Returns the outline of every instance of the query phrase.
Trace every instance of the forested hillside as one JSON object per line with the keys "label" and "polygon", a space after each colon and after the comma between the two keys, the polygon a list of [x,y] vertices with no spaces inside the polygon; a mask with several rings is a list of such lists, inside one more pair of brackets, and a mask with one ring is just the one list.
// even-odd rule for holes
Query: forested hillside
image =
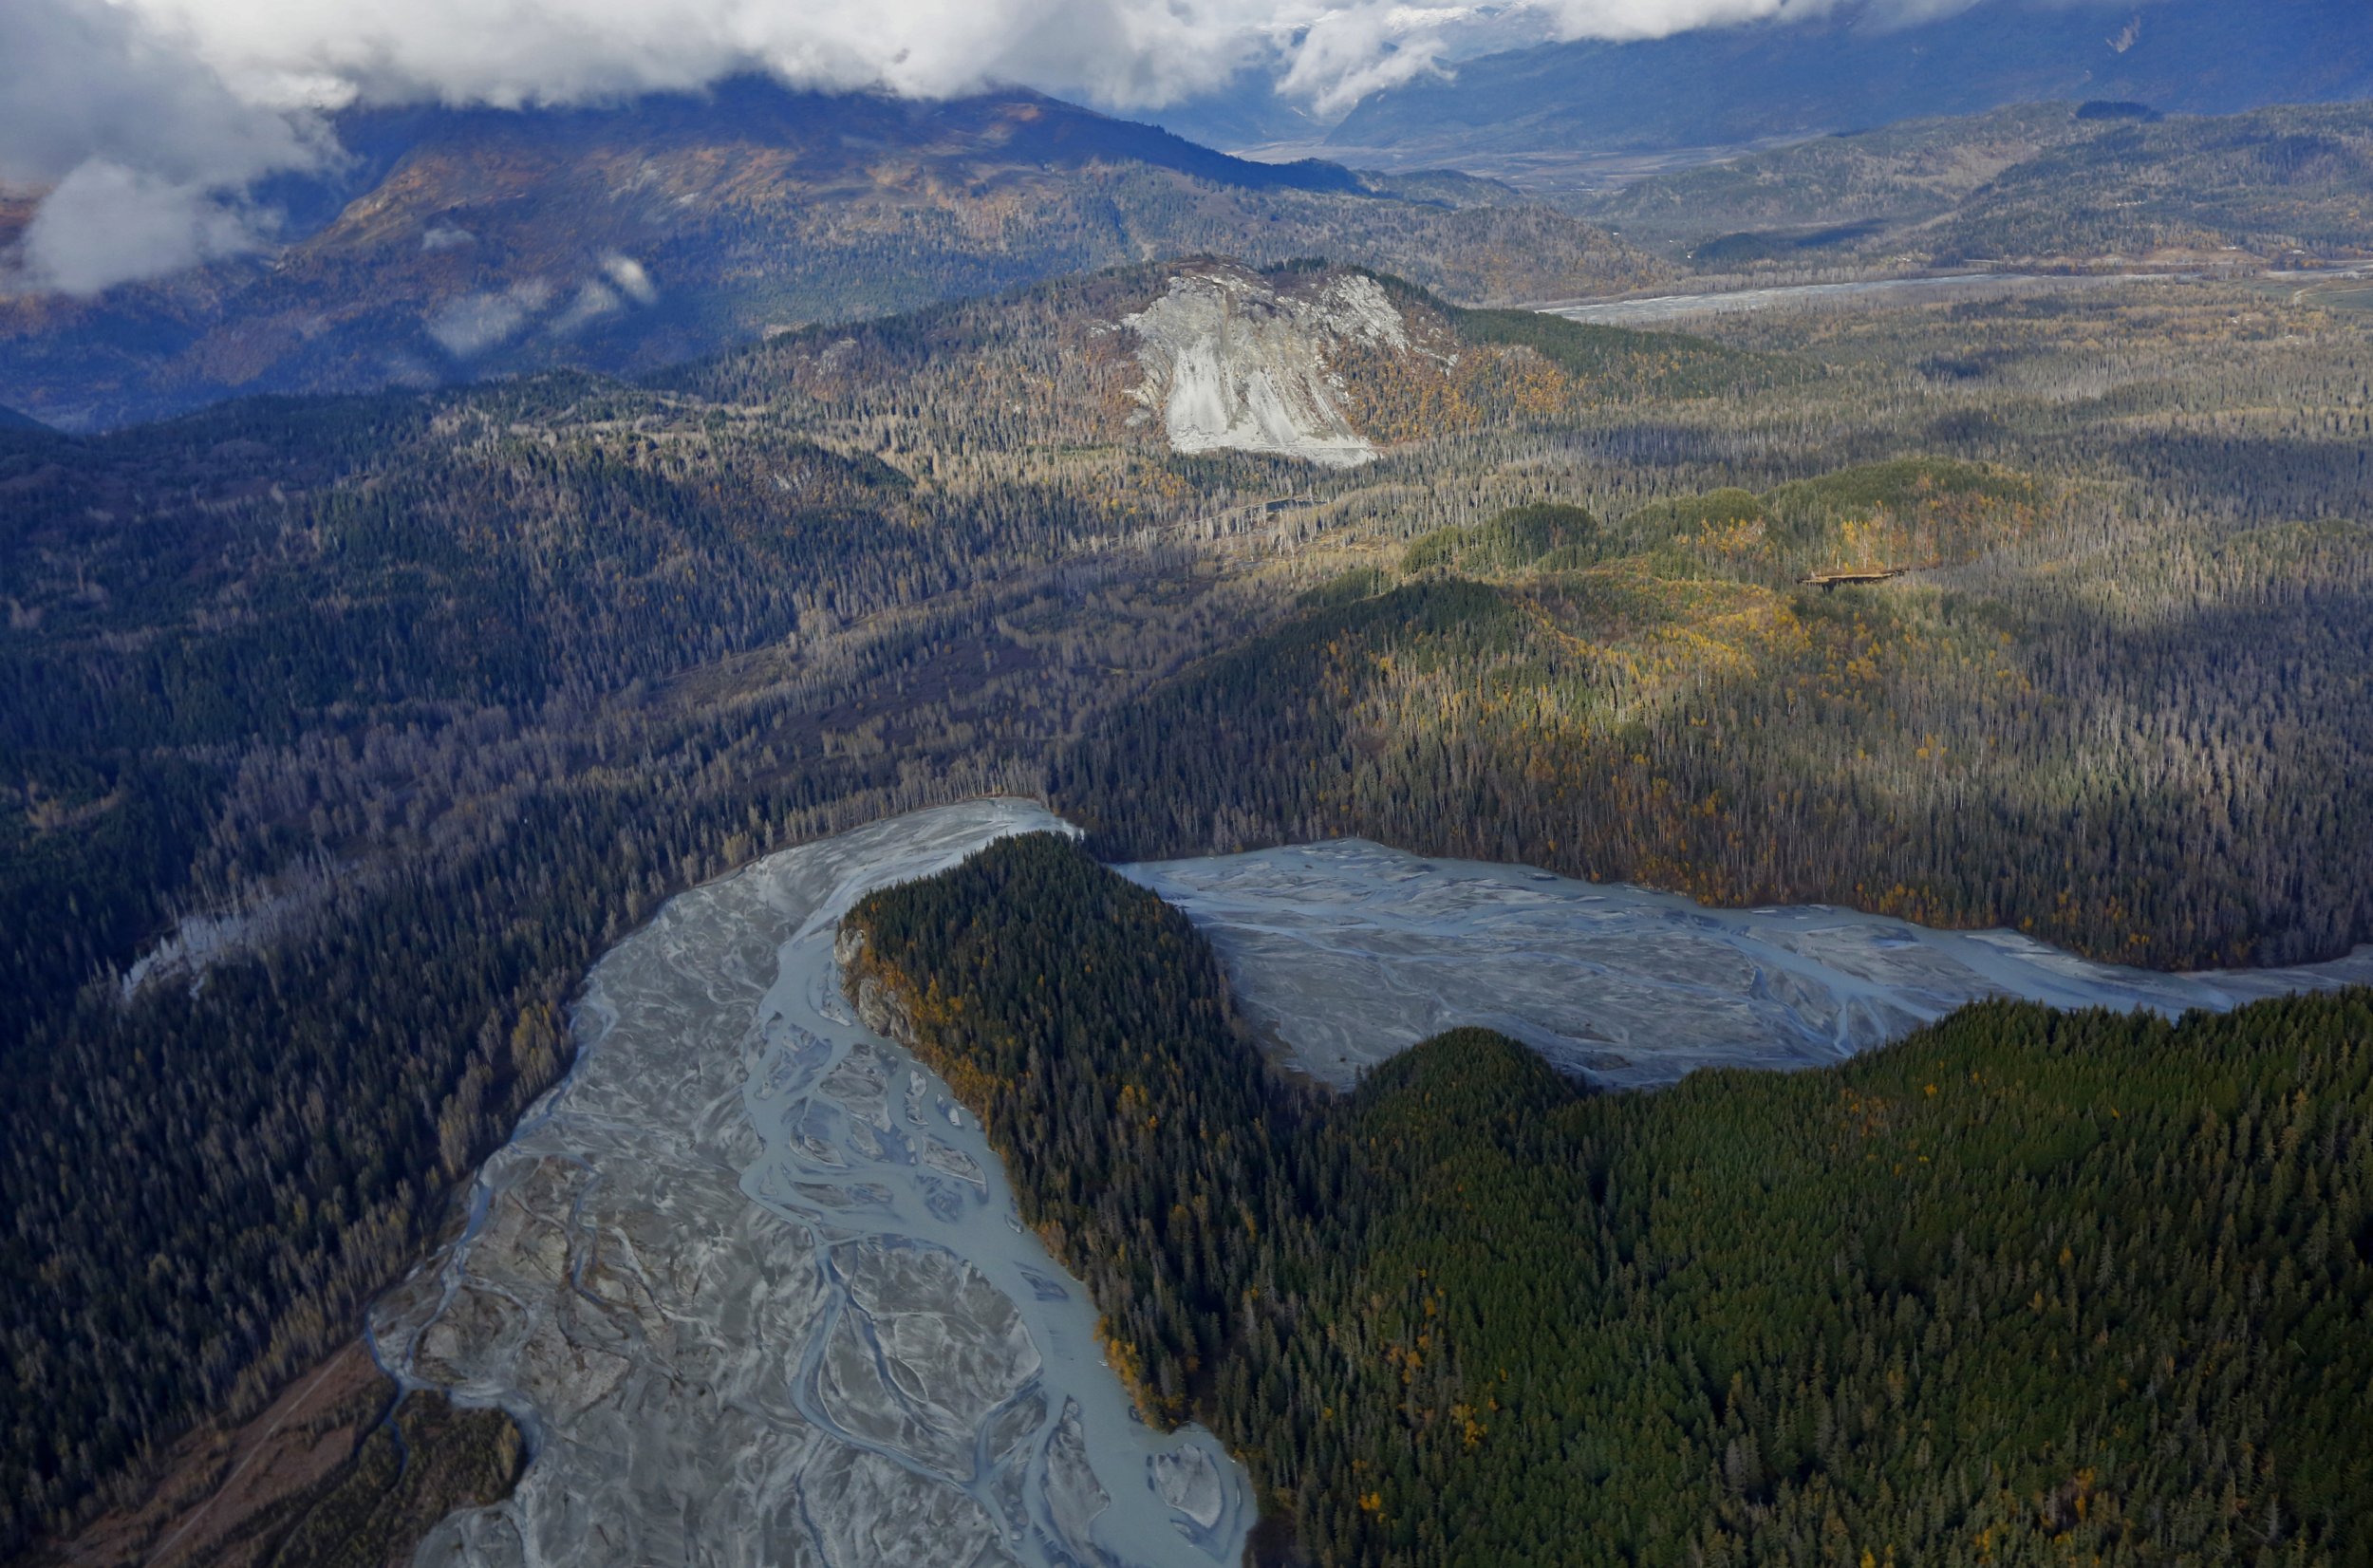
{"label": "forested hillside", "polygon": [[[1221,653],[1102,720],[1057,770],[1055,796],[1106,855],[1141,858],[1359,832],[1422,851],[1524,861],[1588,877],[1639,880],[1718,902],[1835,901],[1947,924],[2012,925],[2107,959],[2167,967],[2331,956],[2372,938],[2362,761],[2373,642],[2362,447],[2368,426],[2357,318],[2312,308],[2208,322],[2172,287],[2079,302],[2057,298],[1734,324],[1733,343],[1824,358],[1831,375],[1771,394],[1688,404],[1668,420],[1613,418],[1450,488],[1465,532],[1419,530],[1322,556],[1341,571],[1297,618],[1248,646]],[[1796,579],[1848,569],[1904,569],[1894,581],[1822,589]],[[1545,533],[1493,522],[1511,507],[1575,507]]]}
{"label": "forested hillside", "polygon": [[2140,257],[2167,252],[2227,255],[2235,251],[2271,260],[2362,260],[2373,254],[2373,236],[2364,215],[2373,197],[2373,109],[2360,103],[2268,109],[2230,118],[2111,121],[2096,136],[2071,141],[2005,170],[1942,224],[1932,244],[1937,259]]}
{"label": "forested hillside", "polygon": [[[1367,835],[1428,853],[1526,861],[1589,879],[1648,883],[1720,904],[1837,902],[1946,926],[2009,925],[2110,961],[2187,968],[2329,956],[2373,937],[2366,754],[2373,715],[2360,682],[2300,691],[2299,669],[2373,669],[2364,599],[2368,536],[2356,525],[2267,531],[2220,551],[2212,583],[2231,598],[2221,614],[2121,628],[2114,637],[2058,583],[1957,583],[1955,568],[2020,546],[2050,502],[2034,479],[1999,470],[1911,461],[1853,470],[1755,495],[1739,489],[1649,505],[1604,528],[1582,510],[1535,507],[1413,541],[1392,572],[1368,568],[1313,594],[1314,608],[1108,716],[1057,775],[1056,797],[1107,856],[1151,859],[1187,849]],[[1896,591],[1799,585],[1804,574],[1910,567],[1940,586]]]}
{"label": "forested hillside", "polygon": [[1798,1074],[1705,1073],[1659,1094],[1586,1097],[1510,1040],[1469,1029],[1414,1047],[1336,1102],[1285,1085],[1235,1030],[1217,962],[1180,915],[1060,839],[1040,835],[996,845],[952,873],[869,897],[849,918],[863,945],[850,983],[980,1111],[1037,1227],[1090,1285],[1108,1322],[1112,1357],[1159,1416],[1207,1420],[1253,1469],[1265,1506],[1317,1563],[2065,1562],[2227,1559],[2345,1564],[2373,1552],[2373,1461],[2359,1439],[2373,1337],[2373,1006],[2362,993],[2276,1003],[2177,1022],[1986,1003],[1837,1069]]}
{"label": "forested hillside", "polygon": [[1921,266],[2257,265],[2351,262],[2373,254],[2373,235],[2363,216],[2373,195],[2373,110],[2362,103],[2269,107],[2227,116],[2164,117],[2144,103],[2028,103],[1965,118],[1917,121],[1803,142],[1649,178],[1579,203],[1579,210],[1635,242],[1662,249],[1705,273],[1803,273],[1827,269]]}
{"label": "forested hillside", "polygon": [[[567,1000],[588,963],[673,890],[804,836],[985,789],[1058,793],[1115,842],[1186,851],[1348,826],[1431,845],[1480,810],[1478,850],[1746,897],[1749,887],[2036,928],[2144,962],[2320,951],[2359,930],[2364,775],[2365,317],[2235,285],[2169,283],[1982,304],[1726,320],[1721,342],[1448,308],[1406,284],[1381,283],[1409,348],[1346,347],[1318,368],[1379,457],[1345,470],[1229,451],[1180,456],[1139,398],[1148,371],[1125,325],[1182,271],[1154,265],[875,323],[803,330],[639,384],[564,374],[433,395],[256,401],[100,439],[0,432],[0,886],[8,1036],[0,1045],[0,1336],[32,1379],[4,1393],[6,1539],[138,1493],[191,1422],[240,1419],[352,1333],[358,1304],[426,1249],[452,1190],[565,1058]],[[1146,694],[1209,755],[1233,756],[1195,702],[1241,701],[1243,810],[1218,808],[1203,765],[1123,713]],[[1871,588],[1801,590],[1794,576],[1858,564],[1926,569]],[[1316,290],[1331,274],[1280,267],[1262,287]]]}
{"label": "forested hillside", "polygon": [[1997,177],[2047,150],[2107,131],[2106,121],[2082,117],[2070,103],[2015,104],[1978,115],[1913,119],[1878,128],[1810,139],[1687,169],[1656,174],[1581,200],[1584,211],[1641,244],[1685,257],[1702,271],[1766,263],[1805,265],[1861,255],[1877,247],[1898,252],[1915,242],[1913,230],[1949,215]]}

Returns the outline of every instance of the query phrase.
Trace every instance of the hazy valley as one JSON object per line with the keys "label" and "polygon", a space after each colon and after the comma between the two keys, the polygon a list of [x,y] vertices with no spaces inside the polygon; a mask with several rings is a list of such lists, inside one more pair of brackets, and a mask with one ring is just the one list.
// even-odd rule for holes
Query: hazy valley
{"label": "hazy valley", "polygon": [[2010,105],[2084,100],[2141,103],[2170,114],[2224,115],[2266,104],[2364,100],[2373,83],[2373,56],[2349,0],[2294,0],[2244,10],[2212,0],[2077,0],[2033,7],[1909,7],[1851,0],[1793,18],[1756,13],[1747,26],[1624,38],[1542,42],[1455,56],[1444,69],[1370,95],[1331,127],[1257,140],[1326,148],[1325,156],[1393,168],[1445,162],[1543,189],[1606,187],[1679,155],[1691,162],[1778,142],[1853,132],[1941,115],[1980,115]]}

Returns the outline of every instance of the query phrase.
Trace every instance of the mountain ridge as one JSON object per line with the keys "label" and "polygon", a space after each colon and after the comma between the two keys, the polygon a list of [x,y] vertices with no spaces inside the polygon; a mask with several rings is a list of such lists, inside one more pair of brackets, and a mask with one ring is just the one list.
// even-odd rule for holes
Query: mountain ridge
{"label": "mountain ridge", "polygon": [[1884,259],[1943,266],[2117,261],[2269,263],[2362,258],[2371,241],[2360,215],[2373,196],[2373,104],[2278,106],[2216,117],[2087,113],[2088,104],[2018,105],[1975,116],[1906,121],[1870,132],[1820,138],[1690,170],[1649,177],[1576,209],[1642,245],[1684,255],[1702,271]]}
{"label": "mountain ridge", "polygon": [[2012,103],[2054,100],[2135,101],[2163,112],[2229,113],[2273,103],[2373,97],[2373,27],[2350,0],[2299,0],[2245,9],[2211,0],[2074,0],[2057,7],[1991,0],[1928,21],[1897,26],[1866,0],[1812,19],[1763,21],[1639,41],[1550,44],[1462,61],[1448,75],[1419,79],[1367,98],[1313,144],[1366,162],[1445,161],[1488,173],[1548,154],[1736,147],[1770,140],[1870,128],[1909,119],[1981,112]]}
{"label": "mountain ridge", "polygon": [[420,386],[563,365],[633,374],[808,322],[864,319],[1068,273],[1170,255],[1226,251],[1267,263],[1324,251],[1470,298],[1521,297],[1556,278],[1619,284],[1656,276],[1657,265],[1562,213],[1509,205],[1505,191],[1453,179],[1426,182],[1404,196],[1332,163],[1255,163],[1029,92],[935,103],[804,94],[747,78],[700,95],[663,95],[597,109],[372,111],[343,122],[354,161],[342,180],[277,186],[298,234],[285,248],[81,301],[52,295],[0,297],[0,399],[61,428],[95,428],[157,418],[244,392],[363,392],[386,384]]}

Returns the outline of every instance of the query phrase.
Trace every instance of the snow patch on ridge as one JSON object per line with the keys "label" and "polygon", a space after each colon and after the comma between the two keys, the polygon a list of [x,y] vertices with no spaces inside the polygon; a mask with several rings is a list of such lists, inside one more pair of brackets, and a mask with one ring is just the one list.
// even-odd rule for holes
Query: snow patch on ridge
{"label": "snow patch on ridge", "polygon": [[1120,324],[1137,334],[1144,381],[1133,394],[1149,411],[1159,411],[1171,447],[1180,454],[1229,450],[1289,456],[1330,466],[1352,467],[1375,459],[1377,448],[1354,427],[1337,401],[1342,382],[1329,369],[1329,354],[1340,345],[1355,344],[1405,353],[1411,350],[1403,317],[1375,279],[1357,273],[1339,274],[1308,298],[1280,292],[1255,274],[1233,269],[1176,274],[1164,296]]}

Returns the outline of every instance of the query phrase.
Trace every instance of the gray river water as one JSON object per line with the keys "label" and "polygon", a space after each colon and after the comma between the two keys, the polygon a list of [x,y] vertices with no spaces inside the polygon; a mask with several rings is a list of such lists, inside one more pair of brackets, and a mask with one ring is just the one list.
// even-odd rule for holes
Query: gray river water
{"label": "gray river water", "polygon": [[2224,1009],[2274,995],[2373,982],[2373,946],[2329,963],[2292,968],[2175,975],[2093,963],[2012,931],[1941,932],[1897,920],[1825,905],[1722,909],[1631,886],[1588,884],[1523,867],[1420,858],[1362,840],[1121,868],[1186,913],[1220,954],[1240,1001],[1297,1067],[1338,1088],[1396,1051],[1458,1024],[1486,1025],[1532,1046],[1563,1071],[1612,1086],[1651,1088],[1704,1067],[1804,1068],[1836,1062],[1984,997],[2016,997],[2065,1008]]}
{"label": "gray river water", "polygon": [[2102,287],[2162,276],[2166,274],[2063,274],[1966,273],[1784,286],[1617,300],[1576,301],[1538,307],[1542,312],[1579,322],[1624,327],[1654,326],[1697,316],[1758,311],[1784,306],[1848,306],[1859,304],[1954,303],[2015,295]]}
{"label": "gray river water", "polygon": [[[680,897],[593,967],[576,1017],[577,1064],[480,1171],[465,1233],[373,1310],[374,1352],[400,1381],[513,1410],[530,1434],[533,1459],[512,1499],[442,1521],[417,1553],[418,1564],[799,1565],[803,1568],[1210,1568],[1238,1561],[1254,1512],[1246,1477],[1205,1431],[1158,1434],[1141,1423],[1097,1346],[1093,1304],[1018,1221],[1010,1188],[976,1121],[898,1046],[860,1025],[841,995],[831,948],[839,916],[866,890],[946,868],[1000,835],[1063,826],[1035,803],[997,799],[915,813],[784,852]],[[1529,1042],[1563,1069],[1617,1085],[1656,1085],[1709,1064],[1798,1067],[1838,1060],[1981,995],[2011,994],[2064,1005],[2223,1007],[2280,991],[2373,980],[2373,952],[2308,969],[2176,978],[2092,965],[2009,933],[1942,933],[1833,908],[1705,910],[1672,895],[1578,883],[1520,868],[1429,861],[1356,841],[1123,868],[1186,910],[1219,951],[1244,1005],[1299,1067],[1339,1086],[1386,1055],[1455,1023],[1485,1023]]]}
{"label": "gray river water", "polygon": [[1018,1220],[1010,1189],[976,1122],[904,1051],[860,1025],[841,997],[831,949],[839,915],[868,889],[948,868],[999,835],[1061,825],[1026,801],[986,801],[909,815],[783,853],[678,898],[593,968],[579,1015],[579,1064],[481,1171],[466,1235],[381,1304],[371,1325],[381,1361],[405,1382],[511,1409],[528,1429],[535,1456],[512,1500],[441,1522],[415,1556],[419,1564],[795,1564],[822,1568],[1101,1564],[1200,1568],[1237,1562],[1252,1512],[1245,1477],[1205,1432],[1162,1436],[1142,1424],[1097,1346],[1092,1303]]}

